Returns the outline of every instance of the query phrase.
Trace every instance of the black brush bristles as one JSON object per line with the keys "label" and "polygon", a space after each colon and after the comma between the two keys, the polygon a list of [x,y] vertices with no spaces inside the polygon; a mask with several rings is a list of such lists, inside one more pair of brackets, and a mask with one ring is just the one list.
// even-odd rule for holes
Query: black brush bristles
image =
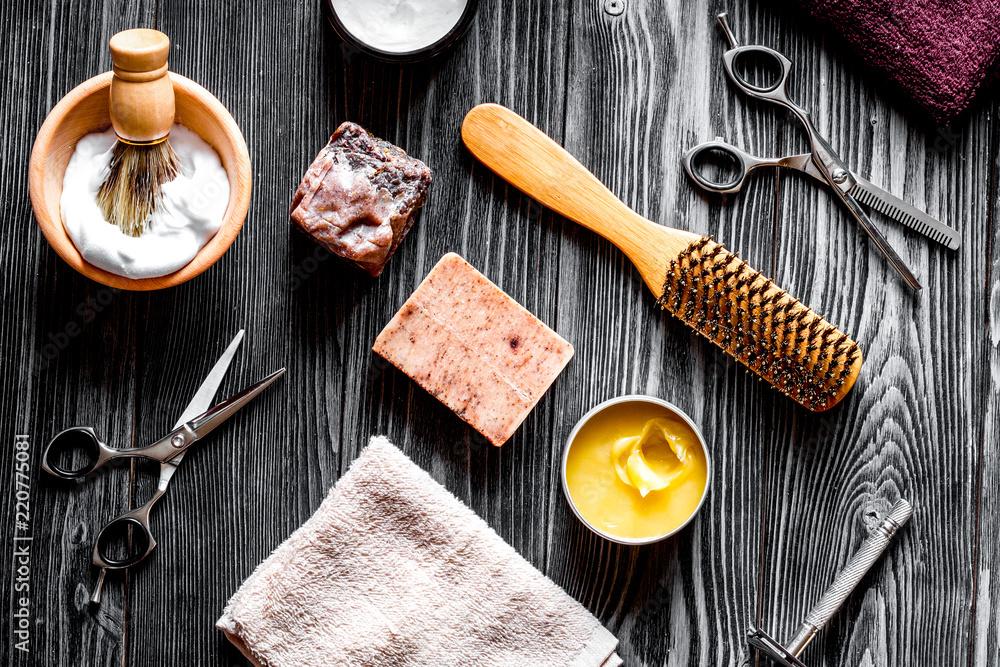
{"label": "black brush bristles", "polygon": [[658,303],[788,396],[814,412],[829,409],[845,395],[857,376],[862,359],[860,350],[854,341],[723,247],[706,236],[684,249],[669,265]]}
{"label": "black brush bristles", "polygon": [[137,237],[143,233],[149,217],[160,205],[162,198],[161,184],[174,180],[179,172],[179,161],[168,141],[145,145],[137,145],[118,141],[113,148],[107,177],[100,186],[97,201],[106,221],[117,226],[128,236]]}

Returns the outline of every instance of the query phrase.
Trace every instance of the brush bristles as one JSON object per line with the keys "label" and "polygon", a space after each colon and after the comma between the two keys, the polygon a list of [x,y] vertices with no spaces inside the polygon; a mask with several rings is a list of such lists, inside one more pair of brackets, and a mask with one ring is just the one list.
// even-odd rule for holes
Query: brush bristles
{"label": "brush bristles", "polygon": [[670,263],[658,303],[787,395],[813,411],[825,410],[836,404],[851,388],[861,364],[861,353],[856,343],[728,250],[703,236]]}
{"label": "brush bristles", "polygon": [[162,199],[162,184],[173,180],[179,172],[179,161],[168,141],[147,145],[135,145],[118,141],[113,148],[107,177],[99,189],[97,201],[106,221],[117,226],[127,235],[137,237],[143,233],[150,215],[159,207]]}

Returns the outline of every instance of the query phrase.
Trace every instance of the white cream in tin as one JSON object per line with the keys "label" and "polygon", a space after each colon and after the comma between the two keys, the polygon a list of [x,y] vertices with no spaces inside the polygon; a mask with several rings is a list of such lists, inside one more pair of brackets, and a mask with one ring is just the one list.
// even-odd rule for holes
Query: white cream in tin
{"label": "white cream in tin", "polygon": [[404,53],[421,49],[431,45],[443,38],[450,30],[458,24],[469,0],[332,0],[332,5],[344,27],[357,39],[379,50],[395,53]]}

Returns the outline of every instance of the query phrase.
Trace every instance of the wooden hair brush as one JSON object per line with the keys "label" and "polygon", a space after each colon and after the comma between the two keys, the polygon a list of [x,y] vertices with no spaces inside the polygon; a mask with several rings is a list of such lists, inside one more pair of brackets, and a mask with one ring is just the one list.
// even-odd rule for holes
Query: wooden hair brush
{"label": "wooden hair brush", "polygon": [[471,153],[508,182],[556,212],[611,241],[627,255],[661,305],[788,396],[812,411],[824,411],[836,405],[851,389],[862,366],[862,354],[854,341],[722,246],[708,238],[653,223],[632,211],[571,155],[540,130],[509,109],[495,104],[482,104],[469,111],[462,125],[462,138]]}
{"label": "wooden hair brush", "polygon": [[117,226],[127,235],[136,237],[141,235],[150,216],[159,206],[162,199],[161,185],[176,178],[179,170],[179,161],[167,139],[174,122],[175,104],[173,85],[168,75],[167,59],[170,43],[166,34],[152,29],[133,29],[114,34],[109,43],[114,66],[110,94],[110,116],[118,140],[113,148],[108,173],[98,192],[98,204],[106,220]]}

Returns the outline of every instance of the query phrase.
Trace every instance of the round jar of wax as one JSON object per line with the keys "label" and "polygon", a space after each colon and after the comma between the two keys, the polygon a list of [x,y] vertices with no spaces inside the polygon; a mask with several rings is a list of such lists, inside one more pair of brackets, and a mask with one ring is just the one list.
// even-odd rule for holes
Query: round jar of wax
{"label": "round jar of wax", "polygon": [[621,544],[638,545],[653,543],[675,534],[690,522],[707,497],[710,475],[710,460],[704,438],[689,416],[670,403],[651,396],[631,395],[609,400],[590,410],[576,425],[568,437],[562,460],[562,483],[565,496],[577,517],[593,531],[605,538]]}
{"label": "round jar of wax", "polygon": [[479,0],[325,0],[329,19],[334,29],[347,45],[380,60],[398,63],[418,62],[441,54],[460,40],[472,23]]}

